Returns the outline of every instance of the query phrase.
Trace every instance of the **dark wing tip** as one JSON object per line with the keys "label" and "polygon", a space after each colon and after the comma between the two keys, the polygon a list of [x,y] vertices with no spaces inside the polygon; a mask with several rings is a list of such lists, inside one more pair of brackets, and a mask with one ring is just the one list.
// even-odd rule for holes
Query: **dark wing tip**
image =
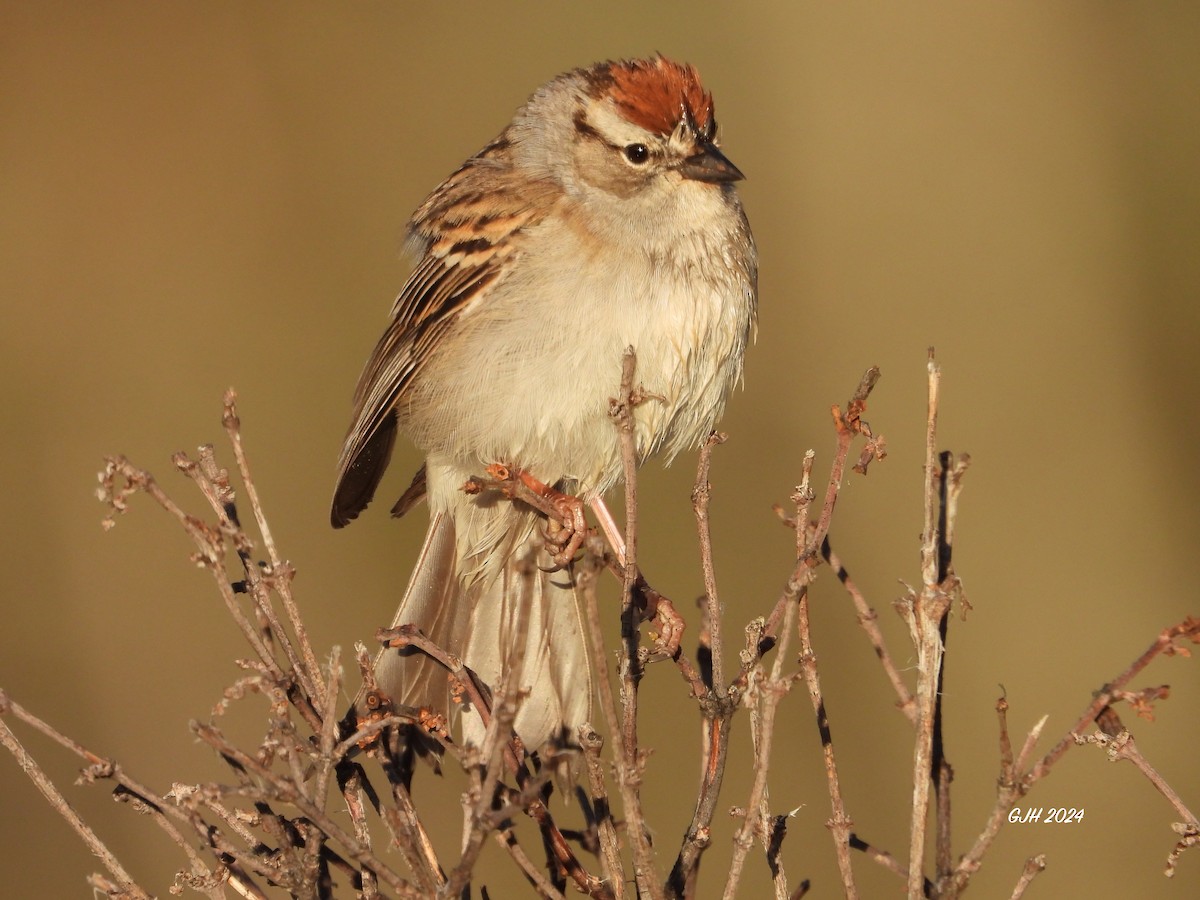
{"label": "dark wing tip", "polygon": [[395,412],[391,411],[380,421],[378,426],[348,461],[342,464],[332,503],[330,521],[333,528],[341,528],[353,521],[372,500],[390,459],[397,431],[397,421]]}

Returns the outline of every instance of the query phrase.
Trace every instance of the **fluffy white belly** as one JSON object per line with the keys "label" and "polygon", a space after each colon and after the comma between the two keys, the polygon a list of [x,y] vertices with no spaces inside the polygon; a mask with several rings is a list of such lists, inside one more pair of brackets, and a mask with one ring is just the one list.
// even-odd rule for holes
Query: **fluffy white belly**
{"label": "fluffy white belly", "polygon": [[632,345],[637,355],[636,384],[643,385],[648,399],[635,410],[639,451],[642,457],[661,451],[668,457],[703,440],[721,415],[727,395],[740,376],[741,361],[752,320],[751,287],[746,283],[723,289],[700,275],[700,267],[673,268],[665,272],[649,260],[623,260],[571,269],[549,259],[541,266],[527,258],[511,277],[487,293],[486,300],[457,320],[455,339],[440,341],[436,357],[417,375],[398,410],[402,427],[424,451],[459,460],[467,467],[498,461],[522,467],[549,483],[570,477],[584,496],[605,491],[621,476],[618,436],[609,415],[610,399],[618,396],[624,348]]}

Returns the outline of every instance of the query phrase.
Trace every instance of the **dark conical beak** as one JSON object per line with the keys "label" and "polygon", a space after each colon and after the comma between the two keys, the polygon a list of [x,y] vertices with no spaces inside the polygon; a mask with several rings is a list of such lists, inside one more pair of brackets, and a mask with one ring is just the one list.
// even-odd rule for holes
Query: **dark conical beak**
{"label": "dark conical beak", "polygon": [[708,183],[726,183],[745,179],[743,173],[730,161],[710,141],[699,141],[698,152],[686,158],[680,166],[679,171],[687,178]]}

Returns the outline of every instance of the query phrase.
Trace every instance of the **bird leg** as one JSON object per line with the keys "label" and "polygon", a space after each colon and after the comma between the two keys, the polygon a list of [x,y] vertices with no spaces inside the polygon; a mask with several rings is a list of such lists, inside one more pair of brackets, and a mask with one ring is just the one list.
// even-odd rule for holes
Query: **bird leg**
{"label": "bird leg", "polygon": [[[508,498],[522,500],[546,515],[550,523],[545,537],[547,549],[552,552],[553,572],[570,564],[582,547],[588,532],[582,501],[577,497],[564,493],[542,482],[524,470],[495,463],[486,467],[485,472]],[[477,486],[468,481],[468,489]]]}
{"label": "bird leg", "polygon": [[618,563],[623,567],[626,560],[626,548],[624,535],[601,497],[597,496],[591,500],[589,505],[617,558]]}
{"label": "bird leg", "polygon": [[[488,488],[497,489],[507,498],[521,500],[545,515],[549,523],[545,537],[547,549],[553,551],[553,572],[562,569],[572,561],[587,537],[588,529],[580,499],[549,486],[519,468],[494,463],[485,468],[489,481],[472,476],[462,487],[469,494],[476,494]],[[638,571],[634,587],[640,621],[657,620],[661,632],[655,637],[653,654],[657,658],[680,660],[680,645],[686,623],[669,599],[652,588]],[[623,571],[626,562],[626,547],[623,534],[601,498],[590,500],[590,505],[616,557],[610,564],[618,578],[624,578]]]}

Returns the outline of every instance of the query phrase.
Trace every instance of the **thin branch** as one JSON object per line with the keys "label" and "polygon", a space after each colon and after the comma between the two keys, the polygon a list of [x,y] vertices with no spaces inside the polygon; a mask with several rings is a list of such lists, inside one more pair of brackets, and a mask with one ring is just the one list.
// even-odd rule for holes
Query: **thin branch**
{"label": "thin branch", "polygon": [[600,847],[600,857],[605,879],[613,893],[615,900],[622,900],[624,893],[624,882],[619,843],[605,784],[601,753],[604,738],[588,723],[579,729],[579,739],[583,753],[591,800]]}
{"label": "thin branch", "polygon": [[467,810],[468,832],[460,859],[441,892],[447,897],[457,897],[469,883],[472,871],[481,851],[486,838],[499,822],[493,823],[493,803],[497,797],[504,760],[504,735],[510,734],[516,714],[516,705],[511,698],[511,689],[507,682],[511,669],[502,676],[506,682],[497,690],[502,699],[495,707],[495,714],[488,723],[479,751],[479,758],[487,762],[481,778],[479,765],[471,766],[472,789],[463,795],[463,803]]}
{"label": "thin branch", "polygon": [[1081,734],[1098,715],[1102,709],[1110,704],[1114,695],[1123,689],[1159,655],[1173,655],[1181,650],[1177,642],[1183,639],[1200,644],[1200,619],[1189,616],[1179,623],[1163,630],[1151,645],[1120,674],[1095,694],[1092,701],[1081,714],[1072,728],[1023,778],[1023,785],[1026,789],[1045,775],[1058,759],[1076,743],[1074,735]]}
{"label": "thin branch", "polygon": [[1046,869],[1046,857],[1044,853],[1033,857],[1029,857],[1026,861],[1021,875],[1017,882],[1011,895],[1011,900],[1020,900],[1024,895],[1029,885],[1036,876]]}
{"label": "thin branch", "polygon": [[1096,722],[1101,732],[1109,738],[1109,756],[1112,761],[1125,760],[1131,762],[1167,800],[1186,823],[1195,828],[1200,828],[1200,820],[1188,807],[1180,796],[1141,752],[1132,735],[1125,727],[1116,711],[1109,705],[1096,717]]}
{"label": "thin branch", "polygon": [[[614,734],[617,759],[617,780],[621,792],[628,833],[633,852],[635,879],[640,896],[657,900],[663,896],[645,823],[640,794],[645,759],[638,747],[637,722],[637,694],[643,667],[639,655],[639,612],[634,603],[635,587],[638,581],[637,558],[637,469],[638,455],[634,410],[643,398],[633,385],[637,358],[631,346],[624,353],[619,398],[611,404],[610,415],[617,427],[623,466],[626,518],[621,616],[622,640],[619,661],[622,707],[621,728]],[[593,632],[599,637],[600,631],[594,625]]]}
{"label": "thin branch", "polygon": [[704,599],[708,629],[708,641],[712,659],[712,690],[717,697],[727,693],[723,667],[723,644],[721,622],[721,613],[714,568],[709,510],[711,495],[710,473],[712,448],[728,439],[725,435],[714,432],[700,449],[697,477],[692,493],[692,503],[699,539],[701,562],[705,591]]}
{"label": "thin branch", "polygon": [[[60,746],[82,758],[88,765],[80,779],[87,782],[102,778],[113,780],[130,795],[137,797],[153,812],[152,818],[177,844],[180,840],[179,833],[174,829],[168,817],[190,825],[202,839],[211,840],[217,835],[194,815],[177,808],[125,773],[116,762],[101,757],[64,735],[46,722],[26,710],[0,689],[0,714],[10,713]],[[236,866],[225,864],[230,873],[230,882],[243,891],[250,880],[242,876]]]}
{"label": "thin branch", "polygon": [[[766,823],[769,820],[767,773],[774,736],[776,709],[783,696],[792,687],[793,678],[784,678],[782,668],[786,659],[792,629],[797,617],[797,611],[804,602],[803,593],[798,603],[788,603],[785,609],[781,635],[770,677],[768,679],[760,662],[756,662],[750,677],[746,700],[751,709],[751,733],[756,755],[755,774],[743,824],[734,836],[734,850],[724,894],[726,900],[732,900],[740,879],[747,852],[757,831],[761,836],[768,852],[769,860],[776,864],[772,866],[775,877],[773,880],[778,900],[787,900],[786,876],[777,859],[770,860],[771,848]],[[814,496],[809,483],[815,454],[810,449],[802,459],[802,480],[794,495],[797,505],[796,523],[797,559],[803,559],[806,553],[804,522],[807,523],[811,503]],[[748,653],[759,643],[760,637],[750,632]],[[801,640],[804,639],[804,630],[801,629]]]}
{"label": "thin branch", "polygon": [[539,895],[547,900],[565,900],[564,894],[555,888],[553,884],[545,877],[520,846],[511,828],[502,828],[494,833],[495,839],[509,854],[529,882],[537,891]]}
{"label": "thin branch", "polygon": [[857,614],[857,621],[866,633],[892,687],[897,696],[897,707],[911,723],[916,724],[916,703],[889,651],[882,632],[878,626],[878,614],[869,604],[833,550],[827,537],[822,546],[822,555],[834,570],[839,580],[853,601]]}
{"label": "thin branch", "polygon": [[[894,874],[907,883],[908,871],[906,864],[886,851],[876,847],[863,839],[856,834],[852,833],[849,839],[850,848],[863,853],[868,858]],[[933,886],[931,881],[925,879],[923,897],[932,897]]]}
{"label": "thin branch", "polygon": [[[700,696],[702,765],[700,782],[695,809],[666,885],[667,891],[674,897],[688,896],[688,888],[695,878],[701,856],[711,841],[710,825],[715,814],[726,765],[731,722],[745,688],[745,680],[719,693],[715,689],[717,660],[720,655],[720,612],[714,585],[711,593],[706,585],[704,626],[701,630],[701,649],[707,651],[712,661],[708,669],[707,687]],[[697,520],[703,568],[712,573],[708,518],[709,475],[712,449],[723,440],[723,436],[713,433],[701,448],[693,494],[693,509]],[[693,682],[694,696],[699,686]],[[714,632],[718,636],[714,647]]]}
{"label": "thin branch", "polygon": [[[235,500],[236,494],[230,482],[228,471],[217,464],[213,446],[207,443],[199,448],[196,461],[181,452],[172,457],[177,467],[194,482],[217,516],[219,530],[229,541],[235,551],[244,572],[245,582],[237,588],[249,594],[260,617],[269,623],[271,637],[279,644],[304,692],[304,697],[321,706],[320,696],[321,675],[314,658],[312,666],[307,666],[298,654],[271,601],[271,590],[283,597],[282,587],[286,587],[295,573],[289,565],[281,563],[264,570],[254,560],[254,543],[242,527]],[[243,483],[252,485],[248,471],[243,470]],[[228,431],[230,414],[227,405],[225,418]],[[308,716],[310,725],[317,729],[315,718]],[[274,664],[274,658],[263,658],[263,663]],[[213,569],[214,577],[218,577],[218,570]],[[258,518],[266,520],[258,510]],[[222,568],[219,577],[226,577]]]}
{"label": "thin branch", "polygon": [[[339,775],[344,771],[346,776],[342,785],[342,792],[353,826],[356,839],[368,850],[372,849],[372,839],[363,802],[363,784],[366,777],[360,765],[354,764],[339,769]],[[362,869],[361,874],[361,884],[363,900],[379,900],[378,879],[370,869]]]}
{"label": "thin branch", "polygon": [[[725,878],[725,895],[734,895],[756,839],[764,845],[776,900],[789,898],[780,852],[788,817],[770,814],[769,781],[780,702],[798,678],[805,678],[821,738],[831,809],[829,823],[846,896],[857,896],[850,851],[862,851],[907,882],[909,897],[957,898],[967,885],[1013,806],[1077,742],[1099,743],[1139,768],[1185,820],[1172,826],[1180,836],[1166,863],[1169,876],[1180,854],[1200,841],[1200,824],[1180,796],[1143,757],[1111,706],[1124,700],[1143,715],[1166,689],[1129,690],[1129,682],[1160,654],[1186,653],[1182,640],[1200,641],[1200,619],[1174,625],[1112,683],[1103,686],[1073,728],[1035,764],[1034,752],[1046,718],[1034,726],[1015,755],[1004,697],[998,701],[1000,779],[996,803],[972,848],[954,865],[950,845],[950,774],[940,733],[946,628],[952,601],[965,602],[951,559],[965,457],[935,459],[939,373],[930,351],[921,589],[909,591],[904,612],[918,654],[918,690],[910,692],[884,643],[873,611],[831,550],[828,536],[854,439],[866,439],[852,468],[862,473],[887,451],[862,416],[879,371],[868,369],[845,410],[832,407],[838,445],[814,522],[810,450],[795,498],[796,559],[786,585],[768,615],[751,621],[737,672],[727,671],[710,529],[710,466],[715,434],[700,454],[693,500],[705,589],[697,666],[680,651],[684,622],[671,602],[650,587],[638,569],[637,406],[652,398],[634,383],[636,361],[630,349],[623,360],[620,394],[610,408],[619,441],[626,495],[624,535],[597,510],[615,553],[607,555],[587,530],[582,505],[516,469],[488,467],[492,480],[473,479],[478,489],[497,488],[545,513],[563,537],[559,563],[587,541],[577,574],[622,804],[638,897],[694,898],[724,777],[733,715],[744,699],[749,709],[755,772]],[[145,492],[184,528],[257,659],[237,661],[243,672],[213,711],[219,717],[237,700],[257,694],[269,704],[266,733],[255,748],[240,750],[213,726],[193,726],[231,767],[234,784],[177,785],[161,797],[10,702],[0,690],[0,708],[84,758],[84,780],[112,779],[116,798],[151,817],[186,854],[191,867],[176,882],[219,899],[229,892],[265,900],[268,888],[314,898],[332,896],[333,879],[365,898],[442,896],[456,900],[468,894],[485,839],[494,835],[541,897],[562,898],[569,878],[582,893],[603,900],[627,897],[617,822],[609,806],[600,736],[588,726],[578,734],[591,797],[580,787],[585,828],[561,831],[548,810],[551,774],[564,768],[564,755],[528,756],[511,728],[521,693],[506,682],[487,686],[456,655],[409,626],[382,633],[386,640],[415,647],[445,667],[486,726],[481,747],[459,745],[449,738],[446,720],[422,709],[395,706],[380,693],[364,649],[359,655],[367,701],[337,720],[343,677],[336,647],[324,667],[318,665],[291,590],[294,569],[279,553],[253,486],[232,390],[225,395],[224,424],[269,563],[261,564],[239,519],[230,477],[210,447],[173,459],[216,512],[210,522],[188,515],[148,475],[120,456],[108,460],[100,490],[114,520],[134,493]],[[811,583],[823,557],[835,568],[882,663],[902,711],[916,724],[910,857],[907,865],[850,833],[809,621]],[[701,712],[701,774],[695,808],[667,882],[659,882],[640,793],[647,752],[639,746],[638,691],[649,661],[673,659]],[[436,766],[447,757],[464,764],[468,779],[462,849],[449,875],[444,872],[410,795],[415,760],[426,753]],[[597,572],[607,563],[622,582],[622,641],[619,657],[620,709],[610,680],[596,593]],[[74,828],[78,818],[1,720],[0,739]],[[548,877],[522,850],[510,825],[518,811],[535,819],[547,854]],[[365,803],[370,803],[415,875],[410,883],[382,862],[387,837],[374,846]],[[923,866],[931,781],[937,793],[935,878],[926,880]],[[145,893],[105,860],[112,877],[94,874],[89,883],[111,893],[143,898]],[[1030,858],[1012,895],[1019,898],[1045,863]],[[577,846],[599,854],[603,878],[591,874],[576,855]],[[652,650],[641,646],[640,623],[653,619],[661,624]],[[793,625],[800,643],[799,672],[786,673]],[[350,825],[343,827],[328,786],[335,775]],[[368,762],[380,764],[390,790],[377,791],[368,777]],[[230,551],[237,555],[246,579],[230,584]],[[89,847],[99,840],[79,821]],[[776,650],[769,675],[763,660]],[[1093,721],[1101,731],[1082,736]]]}
{"label": "thin branch", "polygon": [[[742,825],[735,834],[733,854],[723,896],[728,900],[732,900],[740,880],[746,857],[756,835],[760,837],[767,852],[771,853],[771,829],[766,826],[769,821],[767,778],[770,764],[775,728],[775,717],[780,702],[791,686],[792,678],[784,678],[778,671],[768,678],[761,668],[751,680],[751,690],[746,699],[753,695],[755,721],[752,729],[755,747],[754,778]],[[778,897],[787,898],[786,879],[776,861],[774,881]],[[795,617],[795,606],[788,606],[785,628],[790,631],[791,622]],[[785,647],[781,646],[777,662],[784,658]]]}
{"label": "thin branch", "polygon": [[833,745],[832,732],[820,684],[816,655],[813,649],[808,610],[808,590],[803,588],[799,601],[799,629],[801,645],[801,668],[813,707],[821,743],[832,815],[826,824],[832,835],[843,888],[846,898],[858,897],[850,856],[850,836],[853,823],[845,808]]}
{"label": "thin branch", "polygon": [[1011,787],[1001,784],[997,793],[997,799],[973,845],[960,859],[945,890],[953,889],[955,893],[946,896],[956,896],[962,892],[982,863],[982,859],[997,837],[1011,808],[1049,773],[1058,760],[1072,747],[1078,745],[1079,737],[1112,701],[1115,694],[1121,691],[1159,655],[1187,654],[1187,649],[1178,643],[1184,640],[1200,644],[1200,619],[1189,616],[1177,624],[1163,630],[1151,645],[1116,678],[1095,693],[1092,700],[1067,732],[1042,759],[1026,771],[1025,766],[1046,719],[1042,718],[1030,733],[1014,767],[1017,777]]}
{"label": "thin branch", "polygon": [[950,600],[941,590],[939,583],[939,557],[937,460],[936,443],[940,370],[933,358],[932,348],[928,364],[928,401],[924,492],[925,508],[921,555],[923,588],[919,595],[910,594],[912,607],[909,622],[917,652],[918,686],[917,692],[918,728],[914,743],[912,778],[913,796],[910,829],[910,850],[908,872],[908,895],[911,900],[919,900],[924,890],[923,869],[928,818],[930,783],[933,761],[933,741],[937,702],[937,693],[943,653],[940,625]]}
{"label": "thin branch", "polygon": [[[254,775],[266,787],[260,796],[264,799],[276,799],[293,804],[300,812],[320,827],[327,836],[341,844],[355,861],[371,870],[394,890],[409,896],[412,888],[402,878],[313,803],[303,797],[297,785],[264,766],[255,758],[229,743],[216,728],[198,723],[192,723],[195,734],[242,769]],[[425,872],[426,877],[432,881],[431,873]]]}
{"label": "thin branch", "polygon": [[[4,721],[0,718],[0,741],[14,757],[21,768],[54,809],[82,839],[93,855],[97,857],[116,881],[121,894],[137,900],[150,900],[150,895],[139,886],[114,855],[66,799],[23,746]],[[9,712],[13,707],[6,694],[0,693],[0,712]]]}

